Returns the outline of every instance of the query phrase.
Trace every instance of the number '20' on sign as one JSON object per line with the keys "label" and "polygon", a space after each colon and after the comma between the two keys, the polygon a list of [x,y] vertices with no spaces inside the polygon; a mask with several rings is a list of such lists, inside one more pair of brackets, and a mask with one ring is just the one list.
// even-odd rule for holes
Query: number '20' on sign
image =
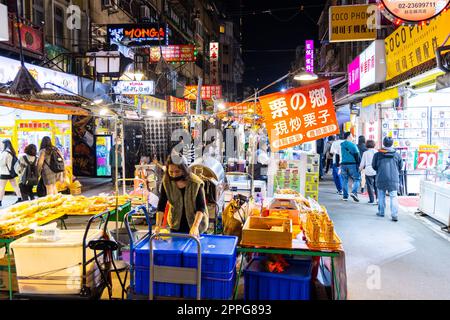
{"label": "number '20' on sign", "polygon": [[417,156],[416,169],[418,170],[422,170],[431,169],[435,167],[436,167],[438,159],[438,154],[437,152],[433,153],[427,152],[419,152]]}

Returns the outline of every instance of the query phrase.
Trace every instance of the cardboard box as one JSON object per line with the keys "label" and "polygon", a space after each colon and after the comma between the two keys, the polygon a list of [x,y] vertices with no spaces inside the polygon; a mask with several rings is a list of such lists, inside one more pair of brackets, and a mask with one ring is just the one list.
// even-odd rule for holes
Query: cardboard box
{"label": "cardboard box", "polygon": [[243,228],[241,245],[258,246],[262,246],[280,248],[292,248],[292,236],[293,232],[292,221],[291,219],[250,216],[247,220]]}
{"label": "cardboard box", "polygon": [[[0,291],[8,292],[9,290],[8,269],[7,258],[5,255],[4,257],[0,259]],[[16,272],[15,268],[15,264],[14,257],[11,257],[11,262],[12,282],[12,286],[13,292],[17,292],[18,290],[18,285]]]}

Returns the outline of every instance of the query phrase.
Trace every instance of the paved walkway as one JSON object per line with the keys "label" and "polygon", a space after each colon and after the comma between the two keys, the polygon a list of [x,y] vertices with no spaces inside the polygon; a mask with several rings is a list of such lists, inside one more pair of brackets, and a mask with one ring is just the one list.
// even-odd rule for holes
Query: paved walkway
{"label": "paved walkway", "polygon": [[411,210],[401,209],[398,223],[390,221],[390,210],[386,212],[385,218],[376,217],[377,207],[366,204],[369,198],[361,197],[361,203],[354,203],[351,199],[347,202],[342,201],[329,177],[325,181],[321,182],[319,200],[321,204],[326,206],[329,213],[335,224],[336,230],[343,241],[346,257],[348,284],[348,299],[450,299],[450,273],[448,269],[450,262],[450,237],[445,232],[441,231],[439,226],[425,218],[417,216]]}

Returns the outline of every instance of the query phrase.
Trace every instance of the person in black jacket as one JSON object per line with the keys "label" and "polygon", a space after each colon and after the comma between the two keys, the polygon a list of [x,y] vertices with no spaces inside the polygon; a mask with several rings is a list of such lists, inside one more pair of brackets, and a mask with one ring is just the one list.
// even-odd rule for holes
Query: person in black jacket
{"label": "person in black jacket", "polygon": [[391,137],[385,137],[383,141],[383,148],[378,151],[374,156],[372,163],[372,167],[376,172],[376,184],[378,192],[378,211],[377,215],[384,218],[386,203],[385,205],[386,193],[388,191],[390,198],[390,204],[392,221],[398,221],[398,192],[400,180],[400,175],[402,167],[402,161],[401,157],[392,146],[394,141]]}

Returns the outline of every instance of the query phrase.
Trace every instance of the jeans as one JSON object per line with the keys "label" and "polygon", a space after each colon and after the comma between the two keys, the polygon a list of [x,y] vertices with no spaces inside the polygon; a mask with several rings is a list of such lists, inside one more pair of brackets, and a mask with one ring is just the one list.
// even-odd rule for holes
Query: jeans
{"label": "jeans", "polygon": [[377,196],[376,182],[375,181],[376,176],[367,176],[366,174],[366,185],[370,201],[370,202],[374,202],[374,201]]}
{"label": "jeans", "polygon": [[348,198],[349,194],[348,193],[348,188],[349,178],[352,178],[353,182],[352,193],[357,194],[357,193],[359,189],[361,177],[356,164],[351,164],[349,165],[341,165],[341,172],[343,187],[343,196],[344,198]]}
{"label": "jeans", "polygon": [[[393,190],[395,191],[389,191],[390,203],[391,214],[392,218],[398,218],[398,195],[397,190]],[[378,189],[378,215],[383,216],[384,216],[385,212],[386,204],[386,191],[388,190],[382,190]]]}
{"label": "jeans", "polygon": [[342,178],[340,174],[338,173],[339,169],[336,165],[337,164],[333,164],[332,169],[333,175],[333,179],[336,186],[338,192],[341,192],[342,190]]}
{"label": "jeans", "polygon": [[319,177],[322,178],[324,174],[324,160],[325,156],[321,154],[319,155],[320,157],[319,162],[320,160],[319,167]]}
{"label": "jeans", "polygon": [[326,163],[325,174],[328,174],[328,172],[330,168],[330,166],[331,168],[333,164],[332,161],[334,160],[330,159],[326,159]]}

